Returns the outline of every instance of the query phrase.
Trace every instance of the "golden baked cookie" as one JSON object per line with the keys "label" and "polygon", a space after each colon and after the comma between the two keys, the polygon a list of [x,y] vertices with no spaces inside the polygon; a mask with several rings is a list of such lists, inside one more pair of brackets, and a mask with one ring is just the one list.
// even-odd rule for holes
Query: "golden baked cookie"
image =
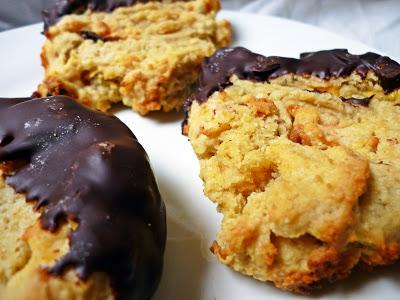
{"label": "golden baked cookie", "polygon": [[160,196],[146,153],[130,130],[116,117],[91,110],[68,97],[59,96],[39,99],[0,99],[0,300],[55,300],[150,299],[157,287],[161,276],[166,235],[165,208]]}
{"label": "golden baked cookie", "polygon": [[41,58],[45,73],[43,83],[39,85],[37,94],[43,96],[64,94],[75,98],[82,103],[102,111],[107,111],[113,103],[121,102],[143,115],[156,110],[168,111],[181,108],[184,99],[190,94],[191,88],[198,75],[203,58],[212,54],[217,48],[229,45],[231,38],[230,24],[225,20],[215,20],[216,15],[220,8],[219,0],[164,1],[89,1],[76,0],[72,1],[61,1],[51,10],[44,12],[46,41],[42,49]]}
{"label": "golden baked cookie", "polygon": [[337,279],[347,276],[358,263],[370,266],[391,264],[399,258],[400,248],[400,137],[400,65],[391,59],[372,53],[353,55],[341,49],[302,54],[300,59],[262,56],[241,48],[219,50],[204,62],[197,90],[185,103],[187,117],[182,129],[187,135],[200,162],[204,191],[224,216],[218,236],[211,249],[220,261],[238,271],[264,281],[272,281],[277,287],[299,293],[306,293],[325,279]]}

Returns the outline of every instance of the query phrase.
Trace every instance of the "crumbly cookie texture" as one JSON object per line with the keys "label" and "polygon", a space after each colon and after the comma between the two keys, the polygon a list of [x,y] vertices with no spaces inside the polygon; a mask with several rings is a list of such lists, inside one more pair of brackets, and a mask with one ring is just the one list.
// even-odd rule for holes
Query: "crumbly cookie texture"
{"label": "crumbly cookie texture", "polygon": [[140,3],[126,7],[120,7],[110,12],[103,12],[86,10],[83,14],[73,14],[62,17],[58,23],[50,27],[46,33],[47,41],[43,47],[41,57],[45,72],[43,83],[39,85],[37,93],[42,96],[64,94],[75,97],[82,103],[102,111],[107,111],[113,103],[121,102],[143,115],[156,110],[168,111],[181,108],[183,100],[189,95],[192,86],[198,75],[203,57],[211,55],[217,48],[228,45],[231,40],[231,25],[225,20],[214,20],[220,8],[219,0],[194,0],[192,1],[151,1],[147,3]]}
{"label": "crumbly cookie texture", "polygon": [[192,98],[187,103],[188,119],[184,129],[200,162],[204,191],[224,216],[220,230],[211,250],[221,262],[240,272],[263,281],[272,281],[277,287],[299,293],[307,293],[326,279],[332,280],[348,276],[355,265],[364,264],[371,266],[390,264],[399,259],[400,247],[400,135],[400,94],[397,88],[385,94],[376,74],[370,70],[364,77],[354,71],[349,76],[324,79],[311,75],[286,74],[266,81],[243,79],[242,73],[228,77],[229,83],[206,99]]}
{"label": "crumbly cookie texture", "polygon": [[28,205],[24,195],[15,193],[14,189],[5,183],[4,179],[0,175],[0,210],[1,214],[0,223],[0,231],[2,238],[0,242],[0,299],[64,300],[115,299],[106,274],[99,273],[94,274],[86,281],[81,281],[73,270],[68,271],[64,276],[60,277],[49,276],[43,269],[52,265],[70,250],[68,236],[71,231],[76,228],[76,224],[70,223],[65,224],[54,234],[41,228],[39,219],[40,213],[33,210],[33,205]]}

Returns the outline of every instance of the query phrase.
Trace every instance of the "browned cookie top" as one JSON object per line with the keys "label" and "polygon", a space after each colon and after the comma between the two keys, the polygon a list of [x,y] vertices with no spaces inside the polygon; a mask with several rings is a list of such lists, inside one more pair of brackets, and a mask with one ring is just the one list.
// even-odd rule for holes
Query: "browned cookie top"
{"label": "browned cookie top", "polygon": [[161,274],[166,235],[165,210],[146,153],[133,134],[120,120],[113,116],[91,110],[64,96],[35,99],[0,99],[0,161],[18,166],[6,176],[6,182],[18,192],[26,194],[27,201],[36,201],[35,209],[41,211],[41,223],[43,228],[55,232],[67,218],[78,223],[78,228],[70,234],[70,251],[48,270],[48,274],[61,275],[69,267],[75,268],[78,276],[84,280],[94,272],[104,272],[108,274],[117,299],[149,299],[157,286]]}

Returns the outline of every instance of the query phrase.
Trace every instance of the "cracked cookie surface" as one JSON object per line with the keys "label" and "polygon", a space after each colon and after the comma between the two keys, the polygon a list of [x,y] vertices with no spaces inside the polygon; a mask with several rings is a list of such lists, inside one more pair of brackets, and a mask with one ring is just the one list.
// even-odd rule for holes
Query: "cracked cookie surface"
{"label": "cracked cookie surface", "polygon": [[58,22],[50,25],[45,33],[47,39],[42,50],[41,57],[45,72],[45,77],[37,92],[39,96],[57,95],[62,94],[72,96],[88,106],[104,111],[108,110],[113,103],[121,102],[141,114],[146,114],[155,110],[168,111],[181,108],[184,99],[189,95],[192,86],[198,75],[202,59],[210,55],[219,47],[227,46],[232,38],[230,24],[225,20],[215,20],[216,15],[220,8],[219,0],[165,1],[146,1],[108,11],[99,11],[87,9],[81,15],[72,11],[70,15],[59,16]]}
{"label": "cracked cookie surface", "polygon": [[[255,67],[242,68],[246,55],[256,55],[238,48],[220,51],[205,62],[198,90],[186,103],[188,117],[184,129],[200,162],[205,194],[217,204],[218,211],[224,215],[220,230],[211,249],[221,262],[243,273],[264,281],[273,281],[277,287],[304,294],[325,279],[335,279],[347,276],[356,264],[383,265],[397,261],[400,251],[400,222],[397,217],[400,212],[400,95],[397,87],[386,93],[380,84],[378,75],[370,70],[361,75],[354,69],[349,74],[322,78],[317,75],[288,73],[268,78],[267,67],[276,73],[279,67],[279,59],[274,58],[273,65],[264,66],[257,57]],[[227,61],[229,53],[238,56],[235,62]],[[395,63],[392,68],[400,73],[400,67]],[[213,76],[213,81],[206,81]]]}

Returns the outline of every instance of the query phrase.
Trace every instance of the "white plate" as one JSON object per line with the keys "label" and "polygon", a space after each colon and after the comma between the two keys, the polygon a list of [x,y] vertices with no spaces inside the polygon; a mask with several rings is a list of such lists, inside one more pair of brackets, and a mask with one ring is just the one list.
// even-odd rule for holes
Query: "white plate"
{"label": "white plate", "polygon": [[[181,113],[172,113],[168,114],[156,113],[144,118],[127,109],[115,109],[116,115],[131,128],[149,154],[162,196],[166,203],[168,216],[168,239],[165,258],[165,266],[162,281],[154,299],[159,300],[236,300],[287,299],[304,298],[275,289],[271,283],[263,283],[237,273],[217,262],[208,249],[215,236],[221,217],[215,210],[215,206],[202,194],[202,183],[198,177],[199,167],[187,138],[180,134]],[[364,45],[307,25],[277,18],[224,11],[221,15],[232,22],[235,34],[235,45],[241,45],[266,55],[298,56],[300,52],[334,48],[347,48],[353,53],[361,53],[374,50]],[[29,96],[41,80],[42,74],[39,57],[41,45],[45,39],[40,34],[42,26],[38,24],[6,32],[0,34],[0,97]],[[399,265],[381,269],[365,274],[358,273],[345,280],[334,284],[313,297],[327,299],[400,299],[400,277],[395,272]]]}

